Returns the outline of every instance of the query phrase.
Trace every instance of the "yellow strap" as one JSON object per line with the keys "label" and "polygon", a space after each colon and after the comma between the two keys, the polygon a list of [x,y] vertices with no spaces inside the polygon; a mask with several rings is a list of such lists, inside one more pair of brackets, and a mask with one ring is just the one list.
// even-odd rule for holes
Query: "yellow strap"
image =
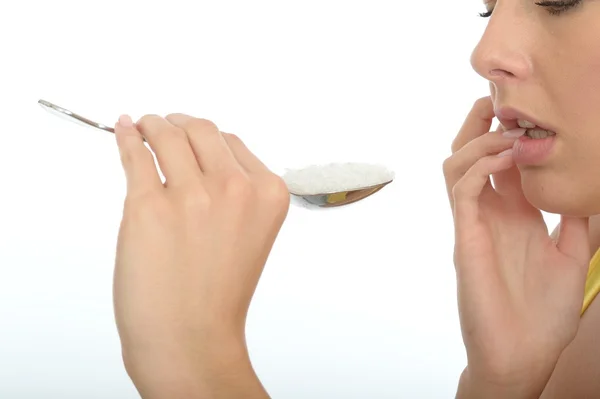
{"label": "yellow strap", "polygon": [[581,312],[582,316],[596,296],[600,291],[600,248],[591,259],[586,282],[584,300],[583,307]]}

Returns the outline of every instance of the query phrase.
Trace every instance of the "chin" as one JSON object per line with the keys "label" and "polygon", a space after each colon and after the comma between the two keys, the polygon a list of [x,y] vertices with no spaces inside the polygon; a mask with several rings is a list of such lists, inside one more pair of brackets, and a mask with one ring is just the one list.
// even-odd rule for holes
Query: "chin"
{"label": "chin", "polygon": [[566,176],[560,176],[556,172],[547,170],[534,168],[530,169],[521,170],[521,182],[524,195],[529,202],[536,208],[548,213],[574,217],[585,217],[600,214],[600,201],[593,200],[599,196],[592,196],[580,187],[581,183],[577,183],[572,177]]}

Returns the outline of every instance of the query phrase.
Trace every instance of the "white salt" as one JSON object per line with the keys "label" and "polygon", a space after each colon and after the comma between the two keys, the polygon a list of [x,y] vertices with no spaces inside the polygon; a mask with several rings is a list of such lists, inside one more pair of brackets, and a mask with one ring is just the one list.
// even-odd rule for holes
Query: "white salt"
{"label": "white salt", "polygon": [[383,166],[363,163],[333,163],[322,165],[313,165],[300,169],[286,169],[286,173],[282,177],[286,183],[290,192],[297,195],[310,195],[334,193],[344,191],[351,191],[389,182],[394,179],[394,173]]}

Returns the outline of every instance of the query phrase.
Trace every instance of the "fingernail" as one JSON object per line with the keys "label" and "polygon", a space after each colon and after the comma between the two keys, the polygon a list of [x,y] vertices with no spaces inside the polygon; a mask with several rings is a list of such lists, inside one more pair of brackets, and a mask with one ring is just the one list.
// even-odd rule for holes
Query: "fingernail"
{"label": "fingernail", "polygon": [[133,126],[133,122],[130,116],[128,115],[121,115],[119,118],[118,123],[123,127],[124,127],[128,128]]}
{"label": "fingernail", "polygon": [[527,129],[521,128],[516,128],[518,129],[514,129],[506,131],[502,133],[503,136],[509,138],[517,138],[525,134],[525,133]]}
{"label": "fingernail", "polygon": [[513,152],[513,148],[506,150],[502,152],[497,155],[499,157],[503,157],[512,156]]}

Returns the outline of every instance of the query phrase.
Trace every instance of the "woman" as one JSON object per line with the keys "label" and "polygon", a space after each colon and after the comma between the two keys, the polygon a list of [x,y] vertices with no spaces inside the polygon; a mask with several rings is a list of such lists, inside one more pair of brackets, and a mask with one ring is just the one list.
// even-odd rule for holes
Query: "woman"
{"label": "woman", "polygon": [[[469,362],[459,381],[458,398],[588,398],[600,391],[600,348],[591,341],[600,327],[600,304],[593,300],[598,290],[600,259],[591,257],[600,245],[600,221],[590,215],[600,215],[600,184],[593,171],[600,167],[600,136],[596,131],[600,121],[600,1],[535,2],[531,0],[501,0],[486,3],[489,24],[471,60],[476,71],[490,82],[491,96],[477,101],[453,143],[453,154],[443,165],[456,228],[455,256],[461,324]],[[249,361],[244,335],[246,313],[266,259],[287,213],[290,198],[282,180],[267,169],[234,135],[221,133],[211,122],[176,113],[163,118],[149,114],[135,124],[124,115],[116,125],[116,136],[129,186],[117,250],[114,289],[116,317],[127,371],[143,398],[268,398]],[[560,226],[550,236],[539,210],[562,214]],[[142,138],[147,140],[166,179],[164,186]],[[489,133],[494,116],[502,123],[499,129]]]}
{"label": "woman", "polygon": [[[600,327],[600,310],[597,304],[590,304],[600,288],[600,256],[590,259],[600,246],[599,221],[588,216],[600,214],[600,184],[593,171],[600,166],[600,158],[594,155],[600,148],[597,124],[600,120],[600,75],[598,71],[600,60],[600,3],[591,1],[534,2],[527,0],[502,0],[486,3],[488,9],[484,16],[491,16],[486,30],[472,57],[473,69],[490,82],[491,98],[478,101],[453,144],[453,155],[445,162],[445,175],[455,218],[456,236],[456,257],[461,324],[468,357],[468,366],[462,376],[458,397],[507,397],[582,398],[597,397],[600,390],[600,353],[592,339]],[[538,209],[562,215],[560,226],[550,238]],[[508,133],[487,133],[494,115]],[[524,136],[518,125],[528,127],[538,125]],[[494,190],[487,179],[493,173]]]}

